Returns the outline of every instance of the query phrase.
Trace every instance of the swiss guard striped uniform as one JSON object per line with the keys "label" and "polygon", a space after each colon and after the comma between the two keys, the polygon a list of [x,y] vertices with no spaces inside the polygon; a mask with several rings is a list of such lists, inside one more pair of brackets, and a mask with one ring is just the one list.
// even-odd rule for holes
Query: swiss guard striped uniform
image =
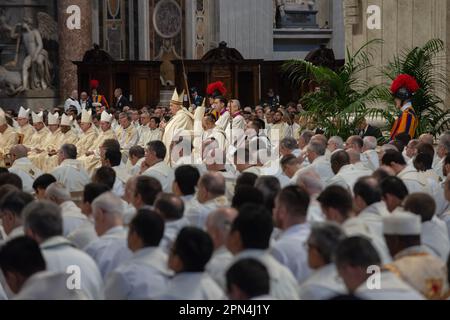
{"label": "swiss guard striped uniform", "polygon": [[105,97],[106,96],[100,95],[96,95],[98,96],[93,96],[91,97],[92,101],[92,103],[98,103],[104,106],[108,109],[109,109],[109,105]]}
{"label": "swiss guard striped uniform", "polygon": [[395,122],[390,135],[391,140],[395,140],[396,136],[404,132],[408,133],[412,140],[414,139],[417,127],[418,127],[418,122],[417,117],[411,103],[409,102],[401,108],[401,112]]}

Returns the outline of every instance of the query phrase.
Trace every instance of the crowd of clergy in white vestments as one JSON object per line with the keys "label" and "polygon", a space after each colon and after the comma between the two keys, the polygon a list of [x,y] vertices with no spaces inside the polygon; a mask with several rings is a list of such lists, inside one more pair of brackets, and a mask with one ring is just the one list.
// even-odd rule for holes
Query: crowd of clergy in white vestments
{"label": "crowd of clergy in white vestments", "polygon": [[351,138],[327,137],[312,121],[301,118],[301,105],[242,107],[238,100],[212,99],[211,106],[183,107],[183,96],[175,92],[169,107],[125,108],[119,112],[99,106],[93,109],[53,109],[36,113],[22,107],[17,114],[0,110],[0,270],[0,299],[127,300],[327,300],[331,299],[444,300],[449,298],[450,208],[450,131],[436,138],[427,133],[414,140],[407,134],[400,134],[392,141],[368,135],[374,129],[363,119]]}

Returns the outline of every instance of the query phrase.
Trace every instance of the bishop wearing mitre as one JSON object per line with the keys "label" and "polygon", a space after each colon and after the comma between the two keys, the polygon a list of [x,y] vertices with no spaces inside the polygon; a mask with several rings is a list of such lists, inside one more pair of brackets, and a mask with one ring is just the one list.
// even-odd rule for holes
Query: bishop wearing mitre
{"label": "bishop wearing mitre", "polygon": [[162,141],[168,150],[165,161],[170,164],[170,153],[172,142],[178,141],[181,136],[191,135],[193,129],[194,123],[194,118],[192,114],[185,108],[183,106],[184,90],[181,95],[178,95],[176,88],[170,103],[170,110],[172,117],[165,127]]}
{"label": "bishop wearing mitre", "polygon": [[82,114],[80,126],[82,132],[77,143],[76,144],[78,156],[80,157],[86,154],[92,146],[94,141],[96,140],[98,135],[96,131],[92,122],[92,110],[83,109]]}
{"label": "bishop wearing mitre", "polygon": [[49,152],[55,149],[54,145],[61,139],[62,134],[60,128],[59,113],[48,113],[47,123],[49,131],[45,138],[41,143],[41,148],[37,149],[37,148],[28,154],[28,158],[32,161],[34,165],[40,169],[40,170],[45,171],[45,166],[48,155]]}
{"label": "bishop wearing mitre", "polygon": [[29,119],[31,111],[30,109],[25,109],[21,106],[18,114],[17,121],[19,126],[17,132],[23,136],[22,143],[24,145],[29,145],[31,144],[31,140],[35,132],[35,130],[31,124],[30,126]]}
{"label": "bishop wearing mitre", "polygon": [[93,141],[88,150],[84,155],[79,154],[79,160],[83,162],[85,168],[89,174],[93,173],[96,167],[100,166],[100,148],[106,140],[111,139],[116,139],[115,134],[111,127],[111,124],[113,119],[113,115],[103,111],[101,115],[100,123],[101,131],[97,138]]}
{"label": "bishop wearing mitre", "polygon": [[9,153],[11,148],[18,143],[19,138],[16,131],[7,123],[6,115],[4,111],[0,107],[0,166],[5,166],[5,158]]}
{"label": "bishop wearing mitre", "polygon": [[46,149],[44,144],[50,131],[45,125],[44,120],[44,114],[42,110],[41,112],[37,113],[32,112],[33,128],[34,126],[35,131],[32,136],[30,140],[29,144],[23,143],[29,150],[34,152]]}
{"label": "bishop wearing mitre", "polygon": [[[44,172],[51,172],[58,164],[58,159],[57,152],[63,144],[71,144],[75,145],[78,141],[78,137],[72,129],[72,124],[73,120],[72,116],[68,116],[64,113],[61,118],[60,123],[59,129],[60,134],[55,136],[55,139],[48,142],[47,150],[44,154],[44,160],[41,165]],[[49,129],[52,130],[50,127],[50,122],[56,120],[54,119],[50,120],[50,113],[49,116]],[[59,114],[55,113],[52,117]]]}

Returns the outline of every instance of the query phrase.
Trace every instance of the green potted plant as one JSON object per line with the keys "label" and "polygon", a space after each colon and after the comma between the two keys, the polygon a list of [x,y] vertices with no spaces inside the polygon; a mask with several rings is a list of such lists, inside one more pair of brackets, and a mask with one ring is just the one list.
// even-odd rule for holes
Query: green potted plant
{"label": "green potted plant", "polygon": [[370,107],[374,103],[381,102],[386,90],[382,85],[369,85],[367,81],[360,78],[357,74],[372,68],[371,59],[373,55],[370,46],[375,43],[379,43],[383,40],[376,39],[367,43],[352,55],[347,48],[347,58],[344,66],[335,71],[323,66],[317,66],[303,60],[293,60],[286,62],[283,66],[283,70],[295,87],[299,88],[312,82],[317,84],[317,89],[304,95],[301,102],[305,109],[301,117],[312,119],[320,129],[324,131],[326,136],[340,136],[345,139],[354,134],[360,119],[370,114],[384,114]]}

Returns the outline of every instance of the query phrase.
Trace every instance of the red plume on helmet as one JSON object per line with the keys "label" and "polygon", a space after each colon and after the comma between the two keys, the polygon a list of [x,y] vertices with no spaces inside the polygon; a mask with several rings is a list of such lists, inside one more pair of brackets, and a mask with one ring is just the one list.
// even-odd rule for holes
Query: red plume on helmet
{"label": "red plume on helmet", "polygon": [[401,88],[405,88],[411,93],[409,94],[413,94],[416,92],[420,89],[420,87],[416,79],[413,77],[407,74],[401,74],[394,80],[391,86],[391,93],[395,95]]}
{"label": "red plume on helmet", "polygon": [[225,87],[223,82],[219,81],[217,82],[215,82],[208,85],[207,90],[207,94],[214,97],[221,96],[225,96],[226,92],[227,94],[227,90]]}
{"label": "red plume on helmet", "polygon": [[100,84],[98,80],[96,80],[94,79],[90,81],[90,85],[91,89],[98,89],[98,88]]}

